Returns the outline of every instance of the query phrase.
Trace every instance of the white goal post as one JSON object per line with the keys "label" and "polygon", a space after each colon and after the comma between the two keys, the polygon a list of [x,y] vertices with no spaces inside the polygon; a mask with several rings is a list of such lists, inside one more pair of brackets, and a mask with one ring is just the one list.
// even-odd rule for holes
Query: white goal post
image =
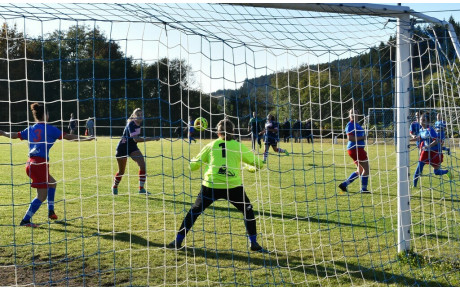
{"label": "white goal post", "polygon": [[456,34],[451,24],[412,10],[408,7],[402,6],[393,6],[373,4],[326,4],[292,3],[287,4],[275,3],[251,3],[246,5],[260,7],[315,11],[319,12],[340,13],[360,15],[384,16],[397,19],[396,51],[396,84],[395,88],[396,110],[396,141],[398,189],[398,225],[399,229],[398,234],[398,251],[408,251],[410,248],[410,228],[411,222],[409,180],[410,175],[409,170],[409,151],[407,150],[409,146],[409,118],[411,73],[410,62],[411,50],[410,43],[411,35],[410,31],[412,25],[410,16],[413,16],[434,24],[447,25],[450,37],[456,52],[457,58],[460,58],[460,45]]}

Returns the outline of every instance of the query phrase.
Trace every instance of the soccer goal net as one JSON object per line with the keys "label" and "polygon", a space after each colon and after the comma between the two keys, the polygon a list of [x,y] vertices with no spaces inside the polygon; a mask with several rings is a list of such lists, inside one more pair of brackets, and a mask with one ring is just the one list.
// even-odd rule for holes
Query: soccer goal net
{"label": "soccer goal net", "polygon": [[[361,4],[174,4],[158,3],[1,4],[0,69],[0,286],[456,286],[460,286],[459,163],[459,111],[458,22],[442,22],[404,7]],[[409,136],[414,109],[430,113],[432,132],[425,123],[420,138],[427,144],[437,141],[425,159]],[[218,137],[217,126],[222,119],[233,121],[235,142]],[[440,113],[444,126],[435,129],[436,113]]]}

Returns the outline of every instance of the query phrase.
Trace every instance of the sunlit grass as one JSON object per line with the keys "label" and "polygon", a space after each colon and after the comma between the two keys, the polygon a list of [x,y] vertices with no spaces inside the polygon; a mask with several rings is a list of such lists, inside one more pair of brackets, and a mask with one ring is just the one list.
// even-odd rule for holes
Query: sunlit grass
{"label": "sunlit grass", "polygon": [[[356,286],[459,285],[460,279],[458,264],[459,232],[458,218],[459,202],[457,191],[458,177],[453,184],[443,177],[431,175],[426,167],[422,190],[412,190],[412,245],[416,258],[409,263],[398,259],[396,159],[394,144],[375,144],[367,148],[371,166],[370,188],[373,194],[359,194],[359,181],[349,186],[350,194],[339,193],[337,186],[355,169],[351,159],[344,155],[344,144],[331,145],[330,140],[308,144],[280,144],[292,153],[289,157],[271,154],[267,167],[256,173],[243,172],[244,185],[255,210],[260,243],[272,252],[268,255],[249,252],[242,215],[226,201],[215,202],[197,221],[185,242],[186,249],[181,251],[165,249],[165,245],[174,239],[176,231],[198,192],[201,184],[201,172],[189,172],[188,162],[209,139],[190,146],[181,140],[154,142],[139,145],[147,159],[147,188],[153,194],[147,197],[138,193],[138,167],[129,160],[127,172],[120,185],[118,197],[111,194],[112,180],[117,168],[114,156],[117,140],[98,138],[97,142],[75,143],[58,141],[51,151],[51,174],[57,179],[56,210],[60,221],[48,223],[46,202],[34,217],[34,222],[42,225],[37,229],[17,227],[35,193],[30,187],[24,168],[27,157],[26,142],[1,140],[0,173],[0,273],[1,285],[11,285],[128,286]],[[455,165],[456,157],[446,157],[444,165]],[[416,154],[413,150],[410,161],[416,161]],[[427,258],[417,261],[417,256]]]}

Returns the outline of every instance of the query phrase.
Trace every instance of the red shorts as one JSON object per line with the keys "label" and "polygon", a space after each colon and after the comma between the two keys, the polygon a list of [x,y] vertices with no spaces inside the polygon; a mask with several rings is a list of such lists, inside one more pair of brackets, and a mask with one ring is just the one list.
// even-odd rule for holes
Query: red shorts
{"label": "red shorts", "polygon": [[443,161],[443,154],[435,151],[424,151],[422,150],[419,161],[422,162],[426,163],[424,164],[429,164],[435,167],[439,167]]}
{"label": "red shorts", "polygon": [[26,172],[28,176],[32,179],[31,187],[36,188],[48,188],[48,181],[50,181],[49,166],[46,159],[39,157],[30,157],[26,165]]}
{"label": "red shorts", "polygon": [[349,149],[348,152],[349,155],[353,160],[356,165],[358,165],[358,162],[361,162],[368,161],[368,157],[366,151],[363,149],[365,148],[355,148],[353,149]]}

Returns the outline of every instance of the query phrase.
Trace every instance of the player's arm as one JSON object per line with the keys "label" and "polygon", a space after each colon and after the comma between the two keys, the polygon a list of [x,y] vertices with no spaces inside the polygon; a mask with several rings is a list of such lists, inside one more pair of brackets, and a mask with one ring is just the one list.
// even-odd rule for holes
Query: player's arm
{"label": "player's arm", "polygon": [[158,137],[135,137],[132,139],[136,142],[140,142],[157,141],[161,139]]}
{"label": "player's arm", "polygon": [[355,136],[353,132],[347,134],[348,140],[352,142],[356,142],[355,143],[362,140],[364,140],[367,138],[364,136]]}
{"label": "player's arm", "polygon": [[16,132],[7,132],[0,130],[0,136],[3,136],[11,139],[15,139],[19,138],[19,134]]}
{"label": "player's arm", "polygon": [[262,161],[251,151],[244,145],[242,143],[241,147],[242,155],[242,161],[247,164],[255,167],[258,169],[260,169],[264,167],[264,165]]}
{"label": "player's arm", "polygon": [[81,142],[86,141],[90,141],[96,139],[93,137],[82,137],[78,135],[72,134],[64,134],[62,138],[69,141],[79,141]]}
{"label": "player's arm", "polygon": [[197,170],[201,167],[203,162],[206,163],[210,162],[209,161],[209,158],[211,147],[210,145],[206,145],[200,152],[198,155],[190,160],[190,170],[193,171]]}

